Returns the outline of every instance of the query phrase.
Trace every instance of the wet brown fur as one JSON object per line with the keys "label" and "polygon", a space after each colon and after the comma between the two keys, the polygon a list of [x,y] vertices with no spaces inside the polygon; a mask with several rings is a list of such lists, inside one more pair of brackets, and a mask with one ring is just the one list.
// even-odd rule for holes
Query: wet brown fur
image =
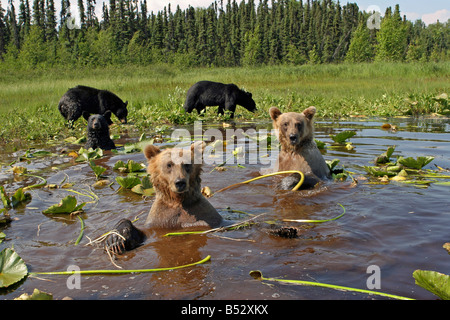
{"label": "wet brown fur", "polygon": [[321,179],[325,179],[330,177],[330,171],[317,146],[314,140],[314,135],[313,118],[316,111],[316,107],[310,107],[306,109],[301,113],[290,112],[282,113],[277,107],[273,107],[268,110],[273,121],[273,126],[277,131],[278,138],[281,144],[281,148],[278,159],[278,171],[293,170],[302,171],[305,176]]}
{"label": "wet brown fur", "polygon": [[[190,152],[184,149],[185,155],[181,161],[181,157],[183,150],[175,148],[162,150],[153,145],[149,145],[145,148],[144,153],[148,161],[147,171],[155,189],[156,195],[154,202],[147,218],[146,223],[153,227],[170,228],[181,228],[195,226],[199,226],[218,227],[222,222],[222,218],[215,209],[201,193],[201,177],[202,167],[201,163],[194,163],[199,161],[194,161],[194,154],[196,160],[204,147],[204,142],[192,144]],[[176,181],[184,180],[187,183],[185,189],[181,190],[177,189]]]}

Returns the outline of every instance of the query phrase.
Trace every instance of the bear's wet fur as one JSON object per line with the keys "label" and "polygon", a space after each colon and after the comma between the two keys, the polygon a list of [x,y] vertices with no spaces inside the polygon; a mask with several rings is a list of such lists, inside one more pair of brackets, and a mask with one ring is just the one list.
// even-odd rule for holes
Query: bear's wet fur
{"label": "bear's wet fur", "polygon": [[[108,110],[112,112],[122,123],[126,123],[128,114],[127,107],[128,102],[123,102],[118,96],[111,92],[106,90],[102,90],[86,86],[79,85],[69,89],[61,98],[58,105],[58,109],[63,117],[69,122],[70,126],[86,112],[90,114],[103,114]],[[112,124],[111,119],[108,119],[108,125]]]}
{"label": "bear's wet fur", "polygon": [[[202,171],[201,156],[205,143],[198,142],[191,145],[191,150],[175,148],[162,150],[152,144],[145,147],[144,153],[148,161],[147,171],[150,175],[151,181],[155,190],[155,199],[145,223],[148,228],[159,228],[178,229],[190,227],[203,227],[214,228],[222,225],[223,219],[217,211],[201,193],[201,180],[200,176]],[[125,250],[129,250],[145,240],[145,234],[133,226],[129,220],[121,219],[114,229],[126,239],[113,234],[107,238],[107,247],[116,253],[121,253]]]}
{"label": "bear's wet fur", "polygon": [[196,109],[199,114],[208,106],[219,106],[218,110],[218,114],[224,114],[224,111],[230,111],[230,117],[233,118],[236,109],[236,105],[240,105],[252,112],[256,112],[256,105],[251,93],[240,89],[234,84],[225,84],[217,82],[207,81],[200,81],[196,83],[188,90],[184,106],[185,111],[189,113]]}
{"label": "bear's wet fur", "polygon": [[88,121],[87,128],[87,140],[85,146],[86,149],[92,148],[93,149],[100,148],[106,150],[116,149],[115,143],[111,140],[108,122],[110,118],[112,112],[108,111],[104,115],[98,114],[90,115],[86,112],[83,112],[83,117]]}
{"label": "bear's wet fur", "polygon": [[[329,168],[324,159],[314,140],[314,133],[313,118],[316,112],[316,107],[311,107],[307,108],[301,113],[291,112],[283,113],[276,107],[269,108],[269,113],[273,122],[273,126],[277,133],[277,136],[281,146],[277,164],[277,171],[295,170],[300,171],[304,174],[305,178],[301,188],[304,189],[313,187],[319,182],[330,178],[331,174]],[[288,190],[293,189],[300,179],[300,174],[294,174],[283,179],[280,186],[281,189]]]}

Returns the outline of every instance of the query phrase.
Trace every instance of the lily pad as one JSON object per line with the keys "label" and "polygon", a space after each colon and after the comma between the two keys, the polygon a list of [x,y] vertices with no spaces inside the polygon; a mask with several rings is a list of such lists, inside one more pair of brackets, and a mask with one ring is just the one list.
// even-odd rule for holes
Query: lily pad
{"label": "lily pad", "polygon": [[6,248],[0,252],[0,288],[4,288],[16,283],[22,279],[28,274],[28,270],[25,263],[19,255],[13,250],[9,248]]}
{"label": "lily pad", "polygon": [[14,299],[15,300],[51,300],[53,299],[53,295],[52,294],[41,291],[35,288],[32,294],[30,295],[26,293],[25,293]]}
{"label": "lily pad", "polygon": [[42,212],[45,214],[53,214],[70,213],[81,210],[83,208],[86,203],[84,202],[79,205],[77,205],[77,200],[74,196],[70,195],[60,200],[62,201],[58,204],[53,205],[47,209]]}
{"label": "lily pad", "polygon": [[90,148],[86,150],[82,146],[78,152],[78,156],[75,161],[78,162],[89,161],[87,160],[101,158],[103,155],[103,150],[100,148],[96,148],[95,150],[91,148]]}
{"label": "lily pad", "polygon": [[104,167],[95,165],[95,163],[91,160],[90,159],[89,164],[90,166],[96,176],[97,180],[101,178],[103,173],[106,171],[106,167],[105,169]]}
{"label": "lily pad", "polygon": [[130,176],[122,177],[120,176],[116,177],[116,181],[122,188],[127,189],[131,189],[137,185],[141,183],[140,179],[137,177],[129,175]]}
{"label": "lily pad", "polygon": [[25,202],[31,200],[31,194],[23,191],[23,188],[19,188],[13,195],[11,198],[11,204],[13,208],[17,207],[20,203]]}
{"label": "lily pad", "polygon": [[145,169],[145,165],[141,163],[138,163],[132,160],[128,160],[126,164],[121,160],[120,160],[116,162],[113,168],[114,170],[118,170],[118,171],[127,173],[138,172],[142,171]]}
{"label": "lily pad", "polygon": [[376,164],[384,164],[390,162],[390,158],[392,155],[395,149],[395,146],[391,146],[393,147],[389,147],[386,152],[383,153],[376,158],[375,161]]}
{"label": "lily pad", "polygon": [[356,135],[356,132],[354,131],[343,131],[335,135],[330,135],[331,138],[335,143],[342,144],[348,139]]}
{"label": "lily pad", "polygon": [[450,300],[450,276],[437,272],[433,271],[421,270],[417,270],[413,272],[413,276],[416,284],[429,291],[444,300]]}
{"label": "lily pad", "polygon": [[406,167],[420,170],[420,169],[428,164],[435,159],[433,158],[435,157],[427,156],[425,157],[417,157],[417,159],[415,159],[411,157],[406,158],[400,157],[397,159],[397,163],[404,165]]}

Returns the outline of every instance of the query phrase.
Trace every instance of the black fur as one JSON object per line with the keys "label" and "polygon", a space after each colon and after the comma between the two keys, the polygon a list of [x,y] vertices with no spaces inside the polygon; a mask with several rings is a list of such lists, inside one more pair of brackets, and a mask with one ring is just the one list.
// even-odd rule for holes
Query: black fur
{"label": "black fur", "polygon": [[104,150],[110,150],[116,148],[114,143],[111,139],[109,130],[108,121],[110,121],[111,112],[107,111],[104,115],[97,114],[91,115],[87,112],[83,112],[83,117],[88,121],[87,130],[87,141],[85,147],[86,149],[91,148],[95,149],[100,148]]}
{"label": "black fur", "polygon": [[146,238],[145,234],[133,225],[130,220],[126,219],[121,219],[117,224],[113,230],[122,236],[120,236],[115,233],[111,233],[106,240],[106,245],[107,249],[117,254],[120,254],[126,251],[132,250],[142,244]]}
{"label": "black fur", "polygon": [[[127,123],[127,102],[124,103],[120,98],[111,92],[80,85],[79,86],[69,89],[62,97],[59,102],[58,109],[63,117],[71,124],[84,114],[82,112],[87,112],[90,114],[103,114],[108,110],[115,114],[122,123]],[[110,118],[108,124],[112,124]]]}
{"label": "black fur", "polygon": [[185,111],[189,113],[196,109],[198,114],[208,106],[219,106],[218,113],[223,114],[225,110],[231,112],[231,118],[233,118],[235,113],[236,105],[240,105],[252,112],[256,111],[256,106],[255,102],[252,98],[252,94],[240,89],[234,84],[226,84],[209,81],[200,81],[195,84],[188,90],[186,100],[184,106]]}

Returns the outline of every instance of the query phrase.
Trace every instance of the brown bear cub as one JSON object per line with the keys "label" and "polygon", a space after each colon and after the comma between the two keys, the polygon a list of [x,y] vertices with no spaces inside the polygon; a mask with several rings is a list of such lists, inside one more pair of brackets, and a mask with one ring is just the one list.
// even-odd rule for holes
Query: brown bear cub
{"label": "brown bear cub", "polygon": [[[148,161],[147,170],[156,193],[154,202],[145,223],[148,227],[159,228],[168,228],[172,229],[201,226],[213,228],[220,226],[223,222],[222,217],[201,193],[201,180],[200,175],[202,170],[201,157],[205,142],[191,144],[191,151],[176,148],[161,150],[153,145],[149,145],[145,148],[144,153]],[[107,248],[119,254],[126,250],[130,250],[141,244],[146,238],[144,232],[134,227],[128,219],[121,219],[114,229],[123,237],[112,233],[107,239]]]}
{"label": "brown bear cub", "polygon": [[[269,113],[273,122],[273,126],[277,131],[277,136],[281,145],[281,149],[278,158],[278,166],[277,171],[295,170],[300,171],[304,174],[305,179],[301,187],[303,189],[314,187],[318,182],[331,177],[329,168],[322,156],[313,138],[314,131],[313,122],[313,118],[316,112],[316,107],[311,107],[307,108],[301,113],[289,112],[283,113],[276,107],[269,108]],[[281,189],[288,190],[293,189],[300,179],[300,174],[294,174],[283,179],[280,185]]]}

